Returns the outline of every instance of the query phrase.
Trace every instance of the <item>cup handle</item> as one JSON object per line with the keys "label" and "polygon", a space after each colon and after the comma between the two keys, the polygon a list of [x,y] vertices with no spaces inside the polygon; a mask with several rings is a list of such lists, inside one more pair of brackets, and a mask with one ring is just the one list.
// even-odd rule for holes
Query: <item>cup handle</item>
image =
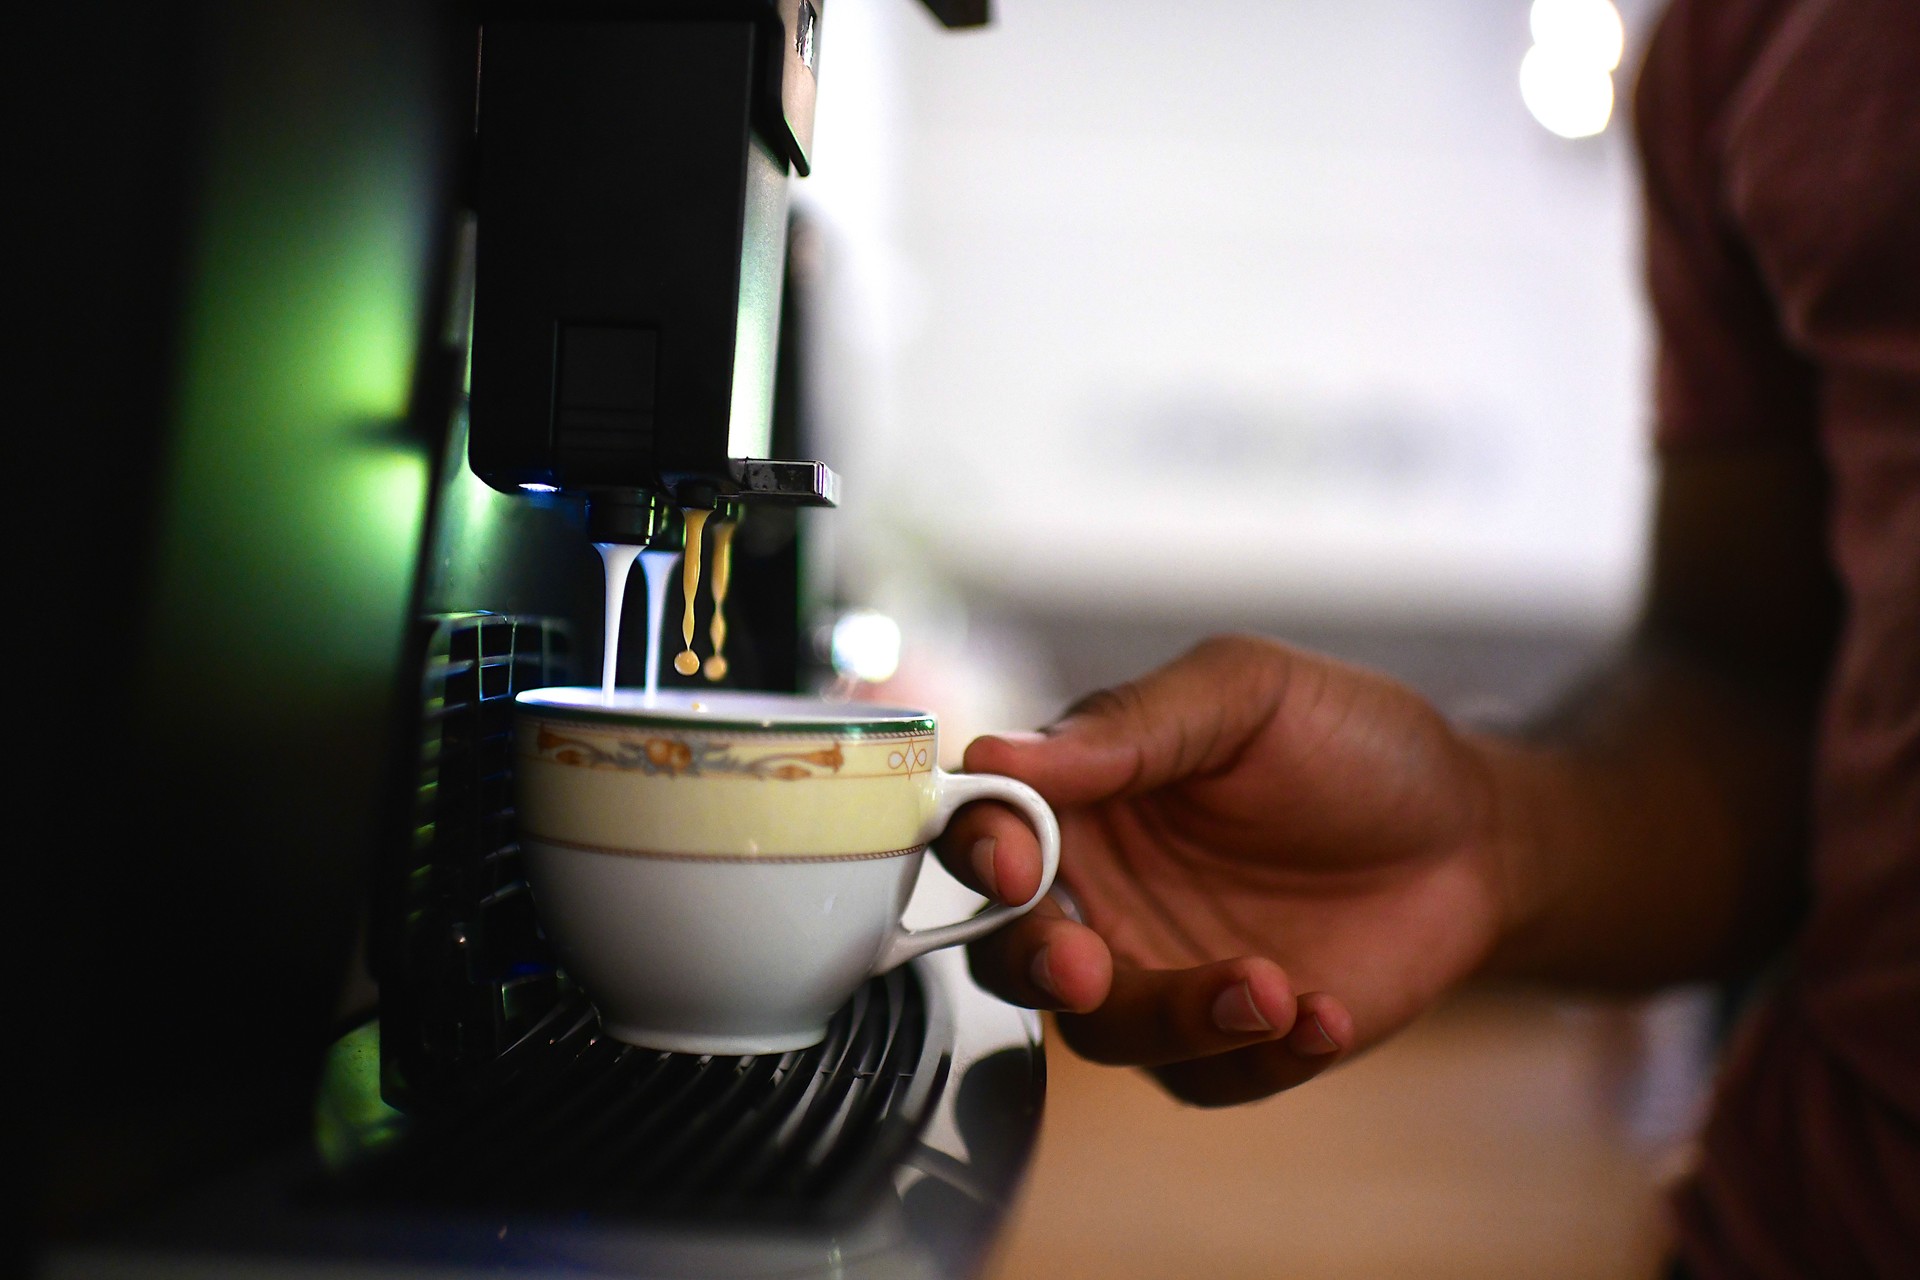
{"label": "cup handle", "polygon": [[1042,857],[1042,875],[1036,892],[1022,905],[998,905],[960,922],[921,930],[909,930],[897,924],[872,971],[876,976],[927,952],[972,941],[1026,913],[1049,891],[1057,874],[1060,850],[1059,829],[1054,813],[1038,793],[1024,783],[999,775],[950,773],[936,768],[933,773],[936,792],[936,810],[921,838],[927,841],[941,833],[959,807],[974,801],[992,799],[1006,804],[1021,812],[1037,835]]}

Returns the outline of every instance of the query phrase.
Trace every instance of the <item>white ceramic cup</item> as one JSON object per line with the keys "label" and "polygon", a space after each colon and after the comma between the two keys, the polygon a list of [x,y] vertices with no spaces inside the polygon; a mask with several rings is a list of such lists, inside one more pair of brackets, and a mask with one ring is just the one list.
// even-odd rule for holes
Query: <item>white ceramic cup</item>
{"label": "white ceramic cup", "polygon": [[[1055,816],[1031,787],[1001,776],[949,773],[936,767],[936,722],[930,712],[782,695],[725,692],[619,690],[608,703],[596,687],[524,691],[516,697],[515,793],[520,833],[538,916],[565,969],[594,1002],[609,1035],[643,1047],[701,1054],[760,1054],[806,1047],[824,1039],[829,1018],[864,981],[927,951],[972,941],[1028,911],[1052,886],[1059,859]],[[961,805],[986,798],[1006,803],[1024,815],[1038,835],[1044,863],[1039,889],[1024,905],[999,906],[945,927],[909,931],[900,925],[927,847]]]}

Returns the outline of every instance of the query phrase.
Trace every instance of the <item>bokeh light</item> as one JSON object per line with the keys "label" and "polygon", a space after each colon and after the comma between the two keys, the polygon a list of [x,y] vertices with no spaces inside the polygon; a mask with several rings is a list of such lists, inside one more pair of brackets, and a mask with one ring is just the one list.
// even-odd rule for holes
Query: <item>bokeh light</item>
{"label": "bokeh light", "polygon": [[891,678],[898,669],[903,637],[898,625],[890,616],[871,610],[854,610],[843,615],[834,623],[831,639],[831,661],[837,675],[870,683],[881,683]]}
{"label": "bokeh light", "polygon": [[1530,30],[1535,45],[1610,71],[1618,67],[1624,50],[1624,25],[1620,14],[1611,0],[1534,0],[1529,13]]}
{"label": "bokeh light", "polygon": [[1615,96],[1611,73],[1620,65],[1625,43],[1624,23],[1611,0],[1534,0],[1528,19],[1534,43],[1523,58],[1519,76],[1522,99],[1536,120],[1554,134],[1569,139],[1589,137],[1602,133],[1611,119]]}

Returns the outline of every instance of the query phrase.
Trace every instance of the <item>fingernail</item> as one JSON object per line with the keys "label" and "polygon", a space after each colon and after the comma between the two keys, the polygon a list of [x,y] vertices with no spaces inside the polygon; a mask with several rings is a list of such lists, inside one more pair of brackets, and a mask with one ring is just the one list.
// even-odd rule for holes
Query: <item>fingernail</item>
{"label": "fingernail", "polygon": [[992,837],[983,837],[975,842],[970,851],[971,862],[984,892],[991,897],[999,897],[994,862],[997,840]]}
{"label": "fingernail", "polygon": [[1049,735],[1042,731],[997,732],[990,736],[1007,743],[1024,746],[1044,742]]}
{"label": "fingernail", "polygon": [[1029,976],[1034,986],[1050,998],[1059,1000],[1059,994],[1054,984],[1049,968],[1050,946],[1041,949],[1034,957],[1030,965]]}
{"label": "fingernail", "polygon": [[1289,1039],[1289,1047],[1295,1052],[1303,1056],[1323,1056],[1337,1051],[1338,1045],[1327,1032],[1317,1016],[1311,1014],[1298,1025],[1294,1033]]}
{"label": "fingernail", "polygon": [[1249,984],[1243,981],[1234,984],[1221,992],[1212,1004],[1212,1017],[1216,1026],[1225,1031],[1240,1033],[1264,1032],[1272,1030],[1272,1025],[1260,1012],[1254,1002]]}

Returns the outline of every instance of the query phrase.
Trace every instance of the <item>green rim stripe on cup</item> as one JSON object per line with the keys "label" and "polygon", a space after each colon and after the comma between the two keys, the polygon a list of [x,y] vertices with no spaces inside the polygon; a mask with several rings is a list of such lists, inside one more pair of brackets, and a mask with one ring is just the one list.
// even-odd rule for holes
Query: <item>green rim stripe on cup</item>
{"label": "green rim stripe on cup", "polygon": [[909,736],[934,733],[936,722],[933,716],[908,713],[878,714],[871,718],[834,721],[781,720],[760,722],[683,713],[671,708],[624,705],[608,707],[585,703],[560,704],[543,700],[529,702],[516,697],[519,714],[528,718],[593,723],[623,728],[658,727],[723,735],[755,734],[769,736],[830,735],[854,737]]}
{"label": "green rim stripe on cup", "polygon": [[766,736],[835,735],[854,737],[894,736],[904,737],[923,736],[934,732],[935,722],[932,718],[880,720],[868,722],[783,722],[767,724],[716,721],[695,716],[685,717],[647,713],[644,720],[637,719],[635,712],[620,709],[558,708],[538,704],[537,709],[523,709],[521,715],[531,720],[583,721],[629,729],[656,727],[727,736],[750,734]]}

